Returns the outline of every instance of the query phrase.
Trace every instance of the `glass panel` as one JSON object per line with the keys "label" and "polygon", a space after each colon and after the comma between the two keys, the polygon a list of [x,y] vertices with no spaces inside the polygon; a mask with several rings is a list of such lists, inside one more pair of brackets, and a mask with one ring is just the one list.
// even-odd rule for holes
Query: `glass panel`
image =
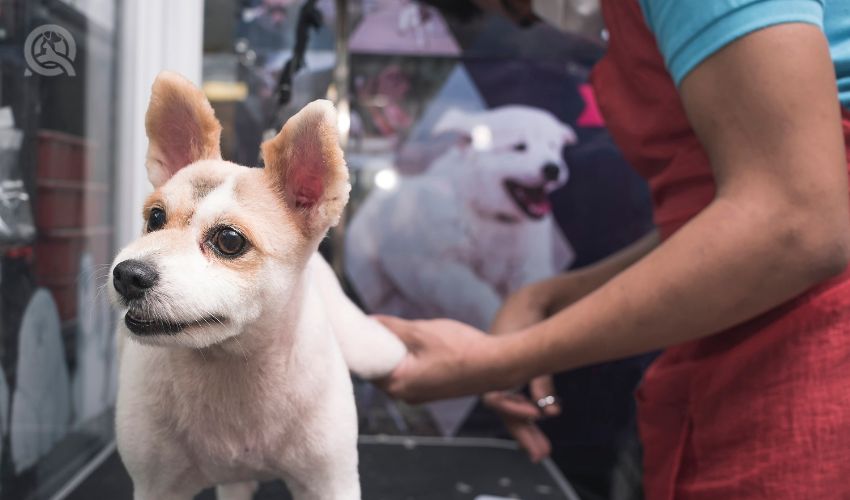
{"label": "glass panel", "polygon": [[[224,127],[222,138],[222,154],[227,159],[243,165],[257,165],[260,142],[267,130],[277,130],[282,122],[313,99],[326,98],[334,64],[334,15],[333,0],[294,2],[290,0],[273,0],[238,2],[230,0],[211,0],[205,3],[204,73],[205,91]],[[282,95],[279,91],[283,69],[288,62],[292,69],[289,91]],[[303,32],[304,51],[293,51],[299,44],[298,31]],[[235,24],[233,20],[234,9],[237,13]],[[294,62],[302,59],[302,66]]]}
{"label": "glass panel", "polygon": [[113,320],[102,285],[112,254],[112,211],[116,58],[115,1],[111,0],[0,2],[0,230],[0,296],[1,332],[0,428],[3,434],[1,495],[5,498],[47,498],[113,437],[111,407],[114,401],[115,362],[113,344]]}

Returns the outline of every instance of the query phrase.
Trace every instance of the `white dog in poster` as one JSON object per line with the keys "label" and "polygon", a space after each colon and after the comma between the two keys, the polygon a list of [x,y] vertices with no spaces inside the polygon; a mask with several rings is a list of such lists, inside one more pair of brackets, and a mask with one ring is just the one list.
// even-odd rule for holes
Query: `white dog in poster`
{"label": "white dog in poster", "polygon": [[393,190],[374,190],[353,217],[349,227],[346,246],[346,270],[364,305],[373,312],[418,318],[450,317],[486,330],[505,297],[523,285],[546,278],[563,270],[573,261],[573,251],[554,223],[548,195],[567,182],[568,170],[562,156],[563,146],[577,142],[574,131],[545,110],[515,105],[474,113],[451,110],[445,113],[435,127],[433,133],[457,132],[462,139],[441,156],[423,174],[403,178]]}

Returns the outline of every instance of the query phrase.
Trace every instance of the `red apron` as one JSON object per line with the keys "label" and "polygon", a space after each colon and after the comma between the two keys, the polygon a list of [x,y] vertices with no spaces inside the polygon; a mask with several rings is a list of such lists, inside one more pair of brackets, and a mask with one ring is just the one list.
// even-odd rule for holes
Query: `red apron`
{"label": "red apron", "polygon": [[[686,499],[801,499],[850,498],[850,271],[749,322],[713,336],[667,349],[648,370],[637,393],[640,433],[644,448],[645,493],[649,500]],[[708,158],[688,122],[675,87],[636,0],[603,0],[602,7],[610,37],[607,54],[594,70],[592,81],[607,127],[629,162],[648,180],[652,195],[655,221],[665,239],[711,202],[715,187]],[[845,113],[844,128],[846,142],[850,143],[850,115]]]}

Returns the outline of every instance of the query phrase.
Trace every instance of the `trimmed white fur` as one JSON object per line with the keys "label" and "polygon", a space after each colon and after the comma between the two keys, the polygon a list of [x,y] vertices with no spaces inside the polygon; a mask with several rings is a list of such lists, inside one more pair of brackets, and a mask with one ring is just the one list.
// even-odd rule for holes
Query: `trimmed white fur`
{"label": "trimmed white fur", "polygon": [[[250,500],[259,480],[283,478],[297,500],[355,500],[360,498],[356,448],[357,418],[348,368],[367,379],[387,375],[405,355],[404,345],[381,325],[363,314],[344,294],[328,264],[314,251],[327,230],[338,218],[348,193],[347,173],[335,140],[335,115],[329,102],[315,102],[291,119],[279,136],[264,145],[265,170],[251,169],[220,160],[216,133],[211,109],[199,91],[179,76],[164,73],[156,81],[148,117],[148,134],[152,142],[148,173],[157,190],[147,205],[164,208],[169,222],[161,229],[149,232],[118,253],[112,268],[127,260],[140,260],[157,271],[158,279],[142,298],[128,299],[109,286],[114,305],[166,323],[190,323],[177,333],[133,333],[122,318],[117,333],[120,337],[120,371],[116,421],[118,450],[133,480],[135,500],[190,500],[203,488],[218,485],[218,500]],[[209,234],[219,226],[236,227],[247,237],[250,246],[243,256],[231,260],[214,253]],[[191,131],[185,142],[160,135],[161,130]]]}

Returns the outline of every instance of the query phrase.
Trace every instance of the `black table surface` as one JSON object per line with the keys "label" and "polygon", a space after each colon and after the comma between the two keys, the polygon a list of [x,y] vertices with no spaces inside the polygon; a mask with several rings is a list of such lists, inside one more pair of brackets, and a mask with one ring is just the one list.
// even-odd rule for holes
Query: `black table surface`
{"label": "black table surface", "polygon": [[[362,494],[364,500],[490,500],[511,499],[534,500],[579,500],[572,489],[551,461],[545,461],[540,464],[532,464],[514,442],[492,439],[458,438],[451,439],[420,437],[361,436],[359,445]],[[66,498],[70,500],[112,499],[117,500],[132,499],[131,481],[118,456],[113,453]],[[291,498],[282,482],[263,483],[254,500],[282,500]],[[211,489],[198,495],[197,500],[214,500],[215,496]]]}

